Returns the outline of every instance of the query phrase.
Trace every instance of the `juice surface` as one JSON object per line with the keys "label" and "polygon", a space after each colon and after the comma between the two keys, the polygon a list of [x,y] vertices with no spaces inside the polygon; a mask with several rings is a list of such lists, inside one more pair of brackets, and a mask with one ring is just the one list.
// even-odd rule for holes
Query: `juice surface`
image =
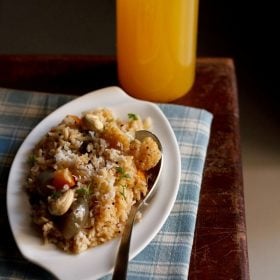
{"label": "juice surface", "polygon": [[125,91],[138,98],[154,101],[163,102],[170,101],[180,97],[186,93],[191,87],[194,81],[196,48],[198,3],[198,0],[117,0],[117,55],[119,80]]}

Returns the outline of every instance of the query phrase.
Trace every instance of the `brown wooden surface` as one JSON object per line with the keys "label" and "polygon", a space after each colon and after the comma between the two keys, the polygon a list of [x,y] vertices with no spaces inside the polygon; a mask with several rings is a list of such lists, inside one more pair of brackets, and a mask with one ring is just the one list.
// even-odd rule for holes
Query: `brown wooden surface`
{"label": "brown wooden surface", "polygon": [[[182,104],[205,109],[213,113],[214,117],[203,180],[190,268],[189,279],[199,280],[204,279],[249,279],[243,188],[242,173],[242,166],[240,152],[239,119],[236,80],[233,62],[231,59],[202,58],[198,59],[196,81],[190,93],[173,103]],[[114,57],[76,56],[0,56],[0,87],[73,94],[82,94],[94,89],[117,84],[116,65]]]}

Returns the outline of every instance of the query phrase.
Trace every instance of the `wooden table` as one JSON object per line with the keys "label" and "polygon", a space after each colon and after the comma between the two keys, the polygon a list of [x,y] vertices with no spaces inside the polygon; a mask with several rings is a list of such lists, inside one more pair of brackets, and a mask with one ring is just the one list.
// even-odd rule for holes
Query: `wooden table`
{"label": "wooden table", "polygon": [[[245,216],[242,173],[242,165],[240,151],[239,116],[236,80],[233,60],[225,58],[198,58],[196,80],[193,88],[190,93],[173,103],[181,104],[206,109],[214,114],[213,124],[203,180],[190,268],[189,279],[249,279]],[[117,84],[116,63],[114,57],[79,56],[18,56],[0,55],[0,87],[72,94],[82,94],[98,88]]]}

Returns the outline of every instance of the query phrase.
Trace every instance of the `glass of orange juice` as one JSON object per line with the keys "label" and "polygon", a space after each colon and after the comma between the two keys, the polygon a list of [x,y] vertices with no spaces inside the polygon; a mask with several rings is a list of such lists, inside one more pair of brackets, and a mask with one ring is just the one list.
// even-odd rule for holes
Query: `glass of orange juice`
{"label": "glass of orange juice", "polygon": [[186,94],[193,85],[195,74],[196,48],[197,34],[198,0],[117,0],[117,55],[118,73],[119,81],[124,90],[134,97],[147,100],[161,102],[166,102],[174,100]]}

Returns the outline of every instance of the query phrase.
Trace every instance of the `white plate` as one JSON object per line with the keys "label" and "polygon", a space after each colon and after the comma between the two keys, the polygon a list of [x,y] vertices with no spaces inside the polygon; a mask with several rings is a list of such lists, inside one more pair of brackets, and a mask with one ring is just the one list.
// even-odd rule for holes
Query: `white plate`
{"label": "white plate", "polygon": [[7,208],[9,221],[14,237],[19,249],[25,258],[51,272],[60,279],[74,280],[95,279],[105,275],[112,271],[114,265],[119,239],[114,240],[77,255],[70,255],[57,249],[52,245],[42,245],[42,240],[31,226],[29,202],[24,190],[23,185],[27,172],[27,163],[28,154],[43,135],[62,120],[68,114],[75,114],[80,115],[81,112],[98,107],[107,107],[112,109],[116,116],[125,119],[130,112],[138,114],[144,118],[150,116],[154,122],[152,130],[162,142],[164,158],[163,168],[159,182],[157,194],[145,212],[142,221],[134,226],[130,251],[130,259],[135,256],[149,244],[166,220],[175,201],[178,190],[181,171],[181,165],[179,149],[174,133],[168,121],[159,108],[151,103],[137,100],[128,96],[119,87],[109,87],[89,93],[70,102],[57,109],[38,124],[30,133],[21,146],[16,155],[9,174],[7,194]]}

